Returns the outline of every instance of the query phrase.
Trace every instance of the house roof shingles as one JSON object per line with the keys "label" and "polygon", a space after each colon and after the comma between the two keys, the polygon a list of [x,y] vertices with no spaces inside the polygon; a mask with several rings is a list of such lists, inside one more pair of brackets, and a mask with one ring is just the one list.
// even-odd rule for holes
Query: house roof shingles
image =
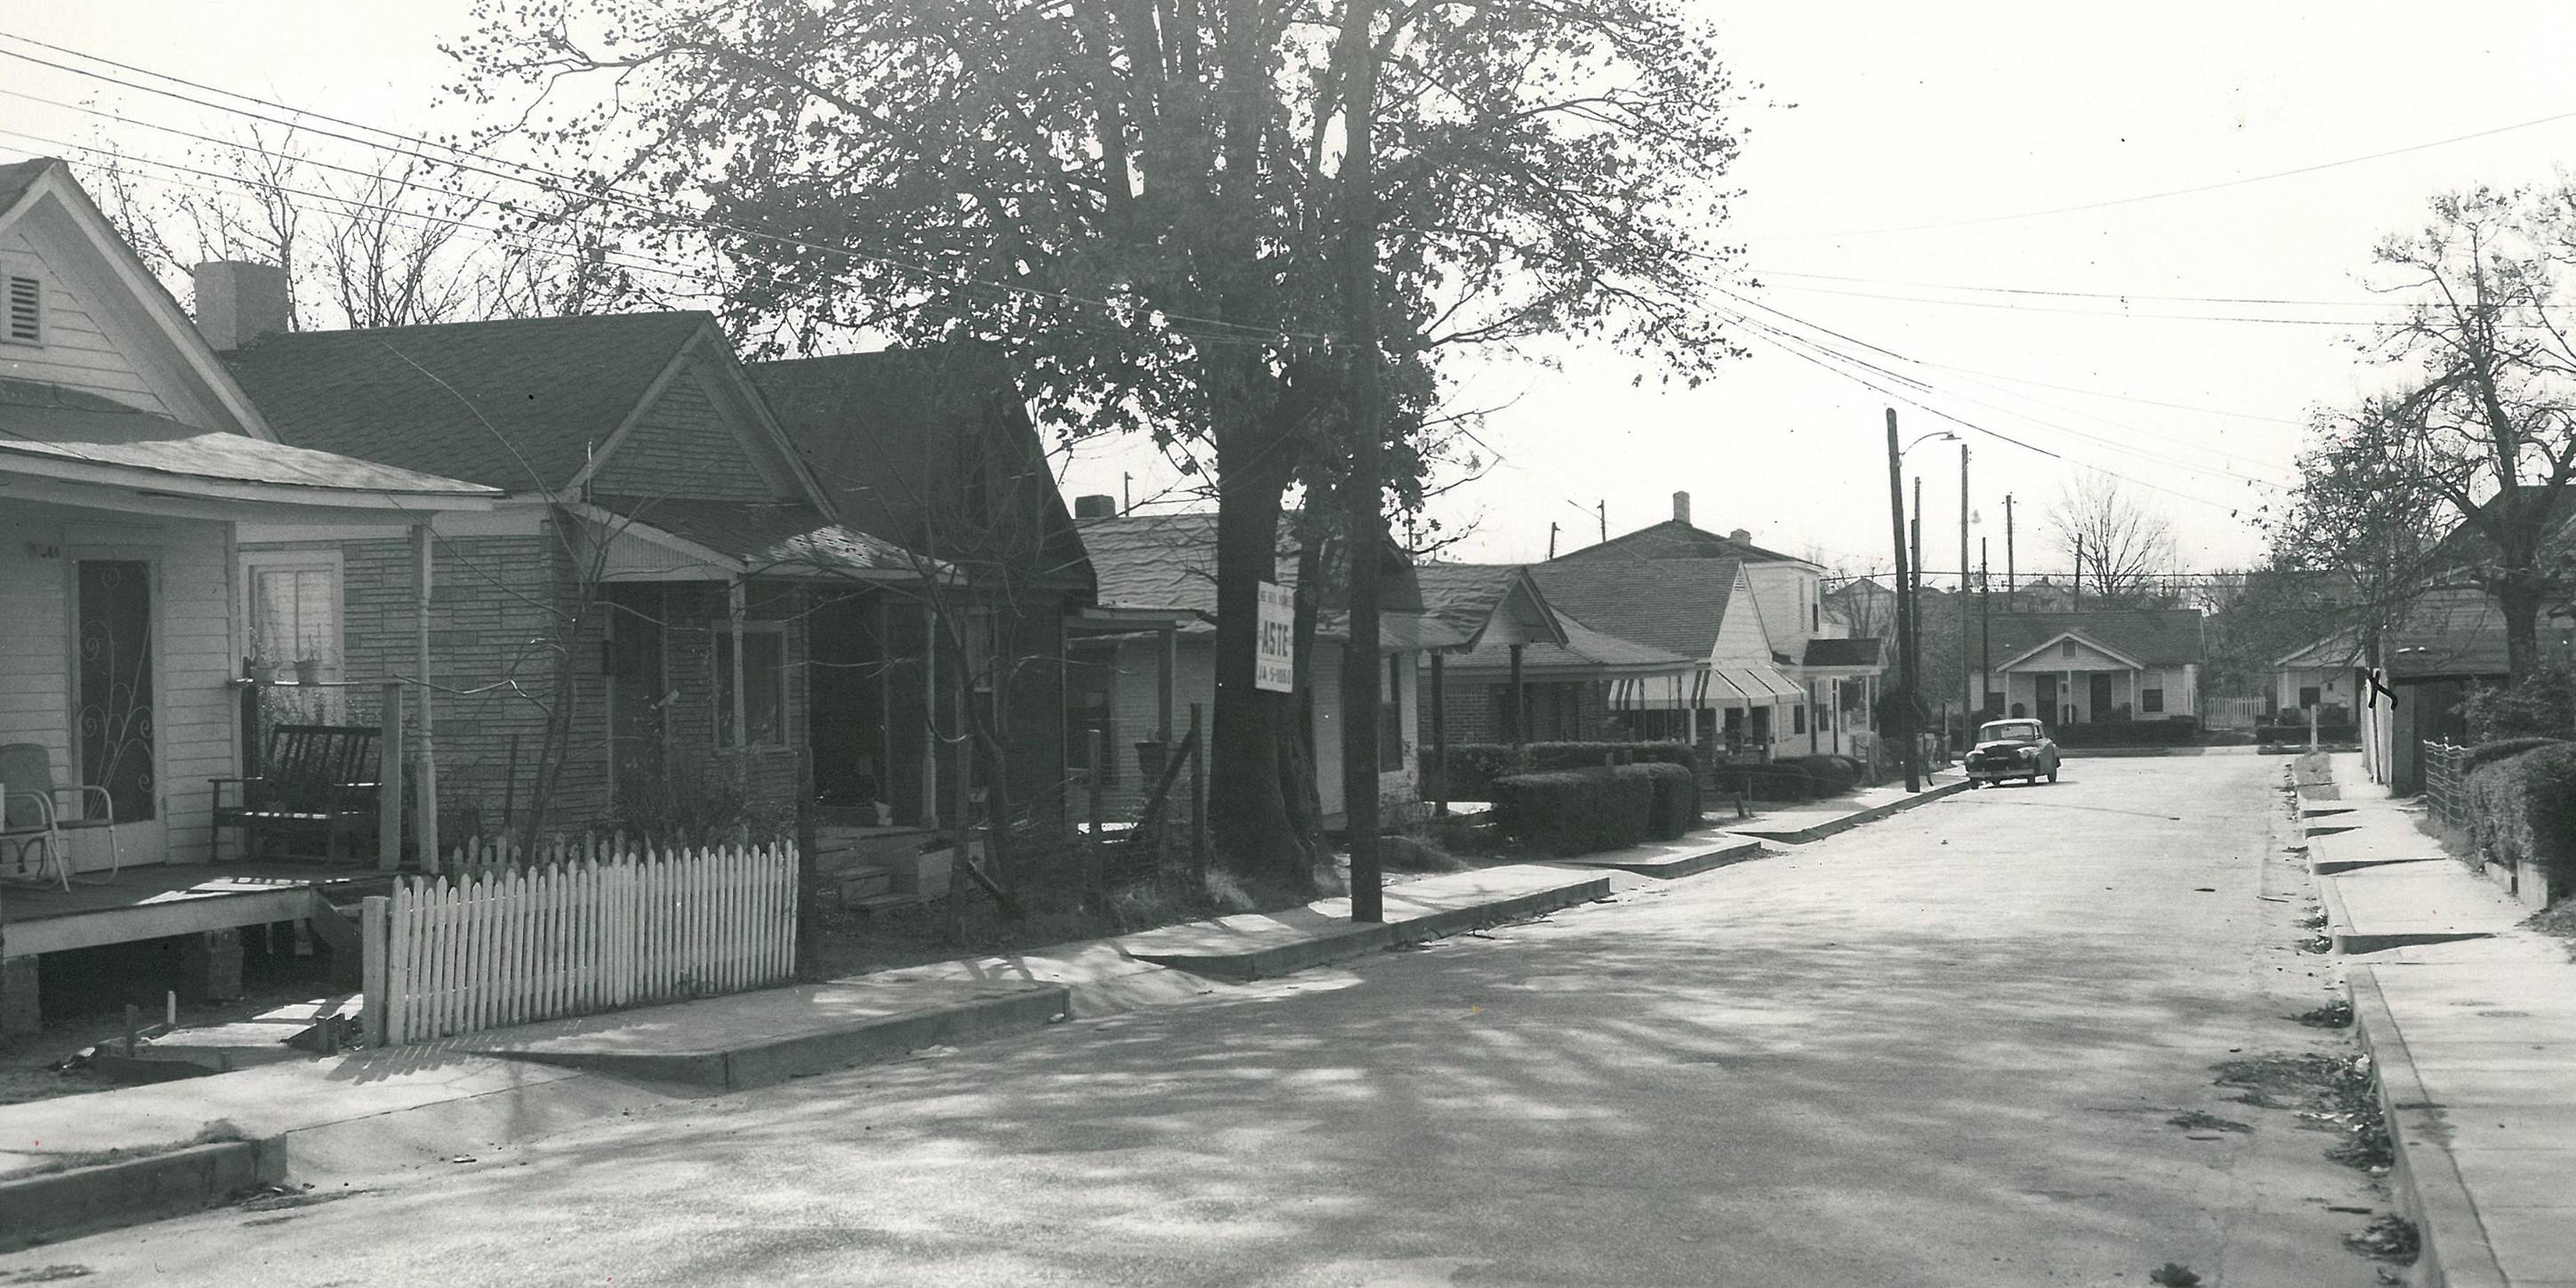
{"label": "house roof shingles", "polygon": [[318,450],[264,441],[241,434],[203,429],[85,392],[37,382],[0,378],[0,454],[31,455],[217,482],[349,492],[454,497],[491,495],[486,489],[453,479]]}
{"label": "house roof shingles", "polygon": [[1551,604],[1594,630],[1690,658],[1706,658],[1715,644],[1741,566],[1737,560],[1700,558],[1633,558],[1572,561],[1563,559],[1530,566],[1530,572]]}
{"label": "house roof shingles", "polygon": [[16,205],[48,169],[65,163],[56,158],[39,157],[24,161],[0,165],[0,213],[5,213]]}
{"label": "house roof shingles", "polygon": [[627,418],[686,343],[714,320],[704,312],[684,311],[510,320],[268,335],[221,357],[283,441],[520,492],[565,488]]}
{"label": "house roof shingles", "polygon": [[1998,667],[2071,631],[2151,666],[2174,666],[2204,662],[2206,655],[2202,613],[2194,609],[2141,609],[2066,612],[1992,613],[1988,626],[1989,652]]}
{"label": "house roof shingles", "polygon": [[1685,521],[1667,520],[1558,556],[1552,563],[1622,559],[1728,559],[1751,563],[1807,562],[1796,557],[1695,527]]}

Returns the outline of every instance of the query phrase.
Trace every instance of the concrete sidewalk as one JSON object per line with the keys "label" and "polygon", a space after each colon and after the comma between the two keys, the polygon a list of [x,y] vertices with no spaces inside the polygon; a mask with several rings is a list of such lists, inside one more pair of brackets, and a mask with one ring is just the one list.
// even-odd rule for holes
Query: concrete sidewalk
{"label": "concrete sidewalk", "polygon": [[1819,840],[1890,815],[1915,808],[1969,789],[1971,784],[1956,770],[1928,774],[1923,791],[1908,794],[1901,786],[1868,787],[1824,801],[1793,807],[1761,810],[1751,819],[1729,822],[1723,816],[1729,807],[1722,798],[1711,802],[1710,813],[1719,817],[1719,826],[1725,831],[1769,841],[1798,844]]}
{"label": "concrete sidewalk", "polygon": [[1385,925],[1352,927],[1344,899],[1000,957],[962,959],[838,980],[483,1032],[427,1043],[0,1108],[0,1248],[207,1207],[256,1184],[338,1181],[393,1172],[542,1138],[576,1124],[1044,1026],[1076,1014],[1092,1017],[1223,993],[1226,979],[1253,979],[1605,897],[1609,876],[1518,864],[1431,877],[1387,887]]}
{"label": "concrete sidewalk", "polygon": [[2357,754],[2331,757],[2332,790],[2301,777],[2301,812],[2335,944],[2353,959],[2347,974],[2358,1032],[2373,1060],[2395,1150],[2399,1198],[2423,1237],[2417,1282],[2461,1288],[2576,1286],[2576,1159],[2576,971],[2563,942],[2520,928],[2529,910],[2473,873],[2416,824],[2419,812],[2363,779]]}

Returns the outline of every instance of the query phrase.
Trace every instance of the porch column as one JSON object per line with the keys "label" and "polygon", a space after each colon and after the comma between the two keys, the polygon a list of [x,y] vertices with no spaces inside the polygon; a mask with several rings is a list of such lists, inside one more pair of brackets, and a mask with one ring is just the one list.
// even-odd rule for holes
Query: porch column
{"label": "porch column", "polygon": [[2129,685],[2129,705],[2130,717],[2133,722],[2143,713],[2139,707],[2139,672],[2132,668],[2128,673]]}
{"label": "porch column", "polygon": [[727,609],[731,648],[731,737],[733,747],[739,752],[748,750],[747,731],[746,670],[744,657],[747,598],[745,581],[738,578],[727,583]]}
{"label": "porch column", "polygon": [[1525,697],[1523,685],[1524,667],[1524,645],[1519,642],[1508,645],[1509,665],[1506,717],[1509,743],[1514,746],[1525,744]]}
{"label": "porch column", "polygon": [[1177,626],[1166,624],[1159,632],[1159,643],[1157,678],[1157,719],[1155,739],[1169,748],[1173,740],[1177,676]]}
{"label": "porch column", "polygon": [[941,740],[938,718],[938,627],[936,609],[926,602],[923,606],[924,638],[923,652],[924,752],[921,762],[922,790],[921,825],[935,828],[940,820],[938,759]]}
{"label": "porch column", "polygon": [[1446,777],[1446,758],[1447,744],[1445,716],[1444,656],[1436,651],[1429,654],[1431,700],[1430,704],[1432,753],[1430,760],[1430,787],[1435,817],[1445,817],[1449,813]]}
{"label": "porch column", "polygon": [[401,863],[404,725],[402,684],[390,679],[382,684],[379,712],[380,717],[379,756],[379,870],[389,872],[398,870]]}
{"label": "porch column", "polygon": [[439,800],[434,743],[434,707],[431,663],[430,626],[435,537],[429,524],[415,524],[409,529],[415,566],[416,626],[417,773],[417,811],[416,838],[423,872],[437,872],[440,866]]}

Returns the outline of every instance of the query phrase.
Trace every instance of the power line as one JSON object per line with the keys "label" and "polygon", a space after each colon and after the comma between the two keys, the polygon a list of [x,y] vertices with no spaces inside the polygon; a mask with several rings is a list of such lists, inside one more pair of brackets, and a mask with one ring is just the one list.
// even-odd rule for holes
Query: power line
{"label": "power line", "polygon": [[1753,269],[1757,276],[1940,290],[2064,298],[2174,302],[2214,304],[2360,308],[2395,308],[2412,307],[2401,300],[2323,300],[2271,297],[2203,296],[2124,291],[2109,292],[1962,284],[1830,274]]}
{"label": "power line", "polygon": [[2224,190],[2383,159],[2575,119],[2576,111],[2568,111],[2511,124],[2414,144],[2248,176],[2135,195],[2022,211],[1918,224],[1783,236],[1759,239],[1769,241],[1815,240],[1940,230],[2093,211]]}

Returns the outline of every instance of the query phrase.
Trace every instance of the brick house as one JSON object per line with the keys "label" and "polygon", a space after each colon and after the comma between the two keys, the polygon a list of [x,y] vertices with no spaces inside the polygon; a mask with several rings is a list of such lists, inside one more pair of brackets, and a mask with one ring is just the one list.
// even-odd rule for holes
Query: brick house
{"label": "brick house", "polygon": [[[807,751],[810,638],[816,605],[934,576],[936,566],[884,539],[839,524],[833,501],[785,435],[710,314],[678,312],[494,321],[332,332],[286,332],[283,286],[264,265],[205,265],[199,284],[250,302],[210,335],[235,377],[287,443],[353,453],[485,484],[504,494],[488,513],[439,522],[430,544],[429,666],[437,691],[438,837],[494,835],[526,825],[541,796],[549,832],[626,823],[642,829],[742,788],[766,826],[782,826],[798,795],[801,752]],[[239,559],[253,666],[310,658],[325,684],[310,693],[283,681],[267,691],[284,713],[366,718],[330,681],[400,671],[415,647],[410,569],[423,550],[335,525],[278,523],[245,528]],[[886,684],[918,691],[931,682],[914,632],[909,664],[888,669]]]}
{"label": "brick house", "polygon": [[[1037,832],[1061,831],[1071,748],[1066,729],[1066,621],[1095,598],[1093,571],[1024,400],[1001,359],[986,349],[958,346],[754,363],[749,373],[844,522],[933,559],[959,574],[942,599],[973,624],[972,689],[1004,745],[1010,810]],[[811,628],[815,658],[809,697],[819,799],[828,807],[865,813],[880,799],[898,824],[937,814],[937,769],[922,757],[923,721],[893,713],[918,709],[885,678],[888,663],[919,654],[927,585],[917,582],[818,603]],[[907,766],[901,774],[879,776],[880,765]]]}

